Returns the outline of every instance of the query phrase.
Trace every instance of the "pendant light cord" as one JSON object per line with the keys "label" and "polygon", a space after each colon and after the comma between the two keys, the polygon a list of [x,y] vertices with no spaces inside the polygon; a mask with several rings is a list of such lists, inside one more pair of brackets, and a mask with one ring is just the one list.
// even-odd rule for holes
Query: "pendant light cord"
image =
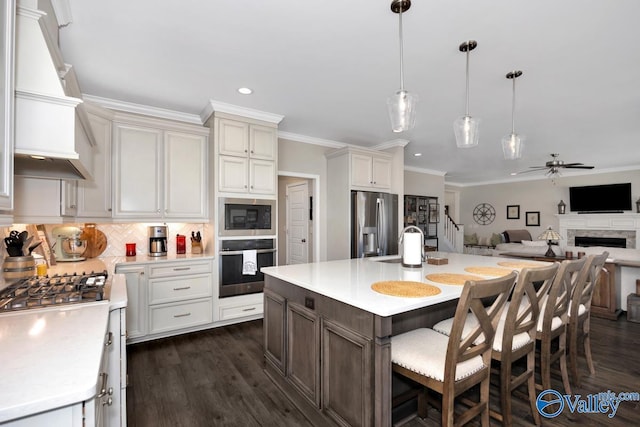
{"label": "pendant light cord", "polygon": [[469,54],[470,48],[468,45],[466,52],[466,114],[465,112],[466,117],[469,117]]}
{"label": "pendant light cord", "polygon": [[399,41],[400,63],[400,88],[401,92],[404,92],[404,88],[403,65],[403,37],[402,14],[402,4],[400,4],[399,15]]}
{"label": "pendant light cord", "polygon": [[511,80],[513,80],[512,95],[512,134],[515,134],[515,89],[516,79],[515,77]]}

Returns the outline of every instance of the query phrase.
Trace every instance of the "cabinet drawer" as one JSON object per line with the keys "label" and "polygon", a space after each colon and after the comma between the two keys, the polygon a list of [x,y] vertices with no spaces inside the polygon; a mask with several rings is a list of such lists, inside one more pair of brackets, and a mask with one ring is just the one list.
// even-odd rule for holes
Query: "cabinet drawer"
{"label": "cabinet drawer", "polygon": [[149,273],[151,278],[159,277],[176,276],[188,274],[210,273],[212,270],[212,262],[186,262],[182,263],[176,263],[153,266],[149,266]]}
{"label": "cabinet drawer", "polygon": [[212,278],[211,274],[205,274],[201,275],[192,275],[176,278],[153,279],[149,280],[149,305],[196,298],[209,297],[212,295]]}
{"label": "cabinet drawer", "polygon": [[263,313],[263,302],[259,302],[257,303],[234,306],[220,307],[219,311],[220,315],[220,320],[228,320],[250,316],[258,315]]}
{"label": "cabinet drawer", "polygon": [[156,333],[163,332],[212,323],[212,299],[208,298],[202,300],[168,304],[150,307],[150,333]]}

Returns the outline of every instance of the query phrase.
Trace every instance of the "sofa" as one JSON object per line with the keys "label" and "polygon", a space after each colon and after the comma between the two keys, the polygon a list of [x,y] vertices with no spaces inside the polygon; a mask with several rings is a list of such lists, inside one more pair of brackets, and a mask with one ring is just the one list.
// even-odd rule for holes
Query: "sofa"
{"label": "sofa", "polygon": [[[548,249],[548,243],[544,240],[533,240],[528,230],[505,230],[503,233],[505,242],[496,245],[492,252],[493,256],[498,256],[503,253],[507,252],[511,252],[536,255],[544,255]],[[574,257],[577,257],[578,252],[583,252],[588,255],[601,253],[605,251],[609,252],[609,258],[615,260],[640,261],[640,250],[629,248],[617,248],[597,246],[588,247],[570,246],[561,240],[556,244],[552,245],[552,249],[556,255],[565,255],[566,252],[572,252]]]}

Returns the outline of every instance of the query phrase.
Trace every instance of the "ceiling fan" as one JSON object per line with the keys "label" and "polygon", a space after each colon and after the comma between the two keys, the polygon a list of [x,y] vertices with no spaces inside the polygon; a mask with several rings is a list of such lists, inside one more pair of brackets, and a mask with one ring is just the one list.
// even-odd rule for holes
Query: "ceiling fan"
{"label": "ceiling fan", "polygon": [[558,158],[560,154],[556,153],[551,153],[552,160],[546,162],[544,166],[531,166],[529,170],[522,171],[514,173],[513,175],[517,175],[532,172],[547,170],[546,175],[553,176],[559,175],[561,169],[593,169],[594,166],[585,165],[582,163],[566,163]]}

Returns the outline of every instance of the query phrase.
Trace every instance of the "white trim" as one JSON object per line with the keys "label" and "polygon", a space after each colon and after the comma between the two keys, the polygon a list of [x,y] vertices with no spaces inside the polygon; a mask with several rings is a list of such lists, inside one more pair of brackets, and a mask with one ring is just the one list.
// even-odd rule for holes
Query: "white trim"
{"label": "white trim", "polygon": [[278,131],[278,138],[286,139],[287,140],[315,145],[323,146],[331,148],[342,148],[349,145],[345,143],[336,141],[313,137],[294,133]]}
{"label": "white trim", "polygon": [[52,7],[58,23],[58,27],[64,27],[73,22],[73,16],[72,18],[71,8],[69,0],[51,0]]}
{"label": "white trim", "polygon": [[16,98],[28,99],[30,100],[39,101],[66,106],[74,108],[83,102],[83,100],[78,98],[63,96],[52,95],[29,91],[24,90],[16,88],[15,93]]}
{"label": "white trim", "polygon": [[177,111],[165,109],[138,104],[95,96],[87,94],[83,94],[83,98],[96,104],[104,108],[125,112],[166,119],[189,123],[193,124],[202,125],[203,123],[198,115],[179,112]]}
{"label": "white trim", "polygon": [[445,176],[446,172],[437,170],[423,168],[419,168],[405,165],[404,168],[405,171],[409,171],[421,173],[425,173],[440,176]]}
{"label": "white trim", "polygon": [[247,108],[212,100],[209,100],[209,102],[205,107],[200,114],[200,118],[202,123],[206,122],[214,112],[219,112],[236,115],[240,116],[268,122],[278,124],[284,119],[284,116],[272,113]]}
{"label": "white trim", "polygon": [[406,145],[410,142],[409,140],[401,139],[397,139],[389,141],[370,147],[372,148],[370,149],[379,150],[383,150],[395,147],[406,147]]}
{"label": "white trim", "polygon": [[278,170],[277,176],[311,179],[314,180],[314,188],[313,195],[314,199],[313,212],[314,217],[313,232],[313,244],[314,248],[313,253],[313,258],[312,262],[320,262],[320,216],[319,212],[320,194],[320,175],[285,171]]}

